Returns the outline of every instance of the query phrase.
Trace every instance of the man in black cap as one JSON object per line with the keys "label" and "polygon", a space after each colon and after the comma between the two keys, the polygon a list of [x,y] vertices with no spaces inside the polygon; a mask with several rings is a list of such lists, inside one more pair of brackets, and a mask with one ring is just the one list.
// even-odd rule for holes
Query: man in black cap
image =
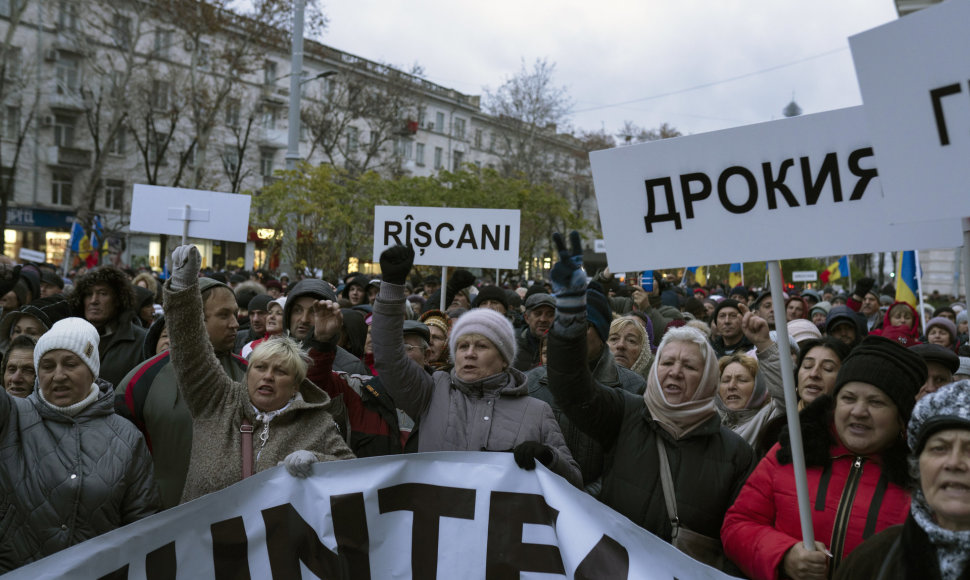
{"label": "man in black cap", "polygon": [[240,328],[237,334],[235,346],[233,352],[237,354],[241,353],[243,347],[248,343],[263,337],[266,333],[266,319],[268,315],[268,311],[269,303],[274,299],[268,294],[256,294],[247,303],[248,320],[249,324],[247,329]]}
{"label": "man in black cap", "polygon": [[504,289],[498,286],[490,285],[485,285],[480,288],[477,295],[472,303],[472,308],[488,308],[496,311],[505,316],[508,314],[509,306],[508,298]]}
{"label": "man in black cap", "polygon": [[[284,306],[283,323],[284,331],[289,332],[290,336],[300,342],[312,337],[313,325],[313,315],[312,308],[313,304],[320,300],[336,301],[336,295],[328,282],[320,279],[307,278],[296,283],[289,292]],[[341,347],[335,346],[336,354],[333,363],[333,370],[364,375],[369,375],[367,367],[356,357]],[[362,292],[359,296],[365,296]]]}
{"label": "man in black cap", "polygon": [[773,301],[770,290],[766,289],[760,293],[750,306],[752,311],[767,322],[770,330],[775,330],[776,326],[773,308]]}
{"label": "man in black cap", "polygon": [[713,319],[719,335],[709,340],[718,358],[738,352],[746,352],[755,346],[744,334],[742,328],[742,308],[738,301],[731,299],[725,299],[718,303],[714,311]]}
{"label": "man in black cap", "polygon": [[519,334],[517,338],[518,347],[513,367],[524,372],[540,365],[540,351],[539,344],[540,340],[550,329],[555,316],[555,299],[552,295],[545,293],[534,293],[526,299],[524,319],[526,326]]}
{"label": "man in black cap", "polygon": [[922,385],[915,398],[918,400],[928,394],[936,391],[943,386],[954,381],[953,375],[960,369],[960,359],[953,351],[935,344],[927,344],[912,345],[909,350],[919,355],[926,364],[928,375],[926,382]]}

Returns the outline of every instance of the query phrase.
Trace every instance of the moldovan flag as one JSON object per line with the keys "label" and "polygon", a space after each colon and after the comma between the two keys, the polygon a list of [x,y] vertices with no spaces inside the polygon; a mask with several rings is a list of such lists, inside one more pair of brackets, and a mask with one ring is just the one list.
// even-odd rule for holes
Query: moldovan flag
{"label": "moldovan flag", "polygon": [[72,226],[71,234],[69,242],[69,246],[72,252],[78,253],[80,249],[80,244],[85,235],[85,232],[82,226],[76,221],[75,221]]}
{"label": "moldovan flag", "polygon": [[918,286],[917,276],[916,257],[915,251],[904,251],[898,253],[896,272],[896,291],[895,300],[906,303],[918,309],[918,302],[917,298]]}
{"label": "moldovan flag", "polygon": [[744,284],[743,275],[743,267],[741,263],[732,263],[729,268],[729,285],[733,288]]}
{"label": "moldovan flag", "polygon": [[849,276],[848,256],[843,256],[836,262],[828,266],[828,268],[821,273],[820,277],[821,283],[827,283],[836,280],[840,278]]}
{"label": "moldovan flag", "polygon": [[[698,267],[688,267],[687,271],[694,275],[694,281],[702,286],[706,286],[706,275],[704,266]],[[686,271],[685,273],[685,278],[686,280]]]}

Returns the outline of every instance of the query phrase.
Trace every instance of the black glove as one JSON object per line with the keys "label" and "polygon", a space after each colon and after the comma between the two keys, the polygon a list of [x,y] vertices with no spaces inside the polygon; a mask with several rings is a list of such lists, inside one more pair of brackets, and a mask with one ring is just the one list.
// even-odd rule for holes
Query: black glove
{"label": "black glove", "polygon": [[553,462],[554,458],[553,450],[548,446],[535,441],[527,441],[521,443],[514,447],[513,452],[514,460],[519,467],[527,470],[531,470],[535,469],[535,461],[537,460],[547,467]]}
{"label": "black glove", "polygon": [[386,249],[381,254],[379,259],[384,281],[398,285],[404,285],[413,265],[415,254],[414,250],[409,246],[396,245]]}
{"label": "black glove", "polygon": [[4,266],[0,268],[0,297],[12,291],[20,277],[21,265],[16,265],[12,267]]}
{"label": "black glove", "polygon": [[853,296],[858,296],[860,300],[864,299],[867,294],[871,291],[875,284],[875,280],[872,278],[860,278],[857,282],[853,292]]}
{"label": "black glove", "polygon": [[461,269],[456,269],[448,281],[447,286],[447,292],[453,294],[475,283],[475,275],[467,270]]}

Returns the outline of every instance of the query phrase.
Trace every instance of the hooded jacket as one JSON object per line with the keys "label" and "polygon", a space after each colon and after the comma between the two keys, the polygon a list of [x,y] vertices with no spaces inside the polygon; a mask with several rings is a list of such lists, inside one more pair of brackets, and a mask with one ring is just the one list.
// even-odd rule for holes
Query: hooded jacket
{"label": "hooded jacket", "polygon": [[[921,334],[920,318],[915,308],[904,302],[896,301],[885,311],[882,327],[870,331],[870,334],[880,336],[898,341],[905,346],[909,347],[917,344],[921,344],[919,338]],[[912,313],[913,321],[910,326],[892,326],[890,320],[890,314],[894,308],[901,305],[905,307]]]}
{"label": "hooded jacket", "polygon": [[403,328],[405,295],[403,286],[383,282],[375,305],[371,332],[376,365],[385,388],[390,392],[397,406],[418,422],[418,451],[510,451],[518,444],[534,440],[551,448],[554,456],[550,469],[579,488],[582,482],[578,466],[572,457],[550,407],[546,403],[528,396],[525,374],[509,366],[504,372],[471,384],[458,380],[453,371],[437,371],[430,375],[406,355],[403,339]]}
{"label": "hooded jacket", "polygon": [[24,400],[0,392],[0,574],[155,513],[160,505],[154,482],[151,459],[143,438],[131,423],[115,415],[113,408],[114,395],[110,384],[98,379],[100,394],[96,401],[73,417],[58,412],[42,401],[36,391]]}
{"label": "hooded jacket", "polygon": [[[290,322],[291,314],[298,298],[309,296],[317,300],[327,300],[336,301],[336,297],[328,282],[318,279],[308,278],[300,281],[291,288],[284,306],[283,321],[284,332],[291,333]],[[354,374],[369,375],[367,367],[357,357],[337,345],[335,358],[333,362],[333,370]],[[306,336],[312,338],[312,328]]]}
{"label": "hooded jacket", "polygon": [[219,363],[206,333],[202,316],[202,300],[197,284],[179,291],[172,291],[170,279],[164,287],[165,310],[171,337],[171,357],[180,391],[192,416],[193,433],[190,461],[181,503],[224,488],[242,479],[241,427],[243,418],[249,419],[254,430],[253,443],[254,473],[274,467],[294,450],[310,450],[320,461],[354,458],[341,436],[331,411],[337,411],[326,393],[307,379],[301,384],[295,397],[285,408],[269,420],[258,419],[245,383],[232,380]]}
{"label": "hooded jacket", "polygon": [[[834,435],[833,417],[834,399],[823,394],[800,413],[800,418],[815,539],[824,543],[835,556],[829,565],[836,569],[842,559],[865,539],[886,528],[904,522],[910,502],[906,446],[902,440],[882,454],[864,457],[853,455]],[[789,437],[785,429],[779,443],[772,447],[749,478],[725,517],[721,532],[725,553],[749,577],[755,579],[776,579],[785,553],[801,539],[801,531]]]}

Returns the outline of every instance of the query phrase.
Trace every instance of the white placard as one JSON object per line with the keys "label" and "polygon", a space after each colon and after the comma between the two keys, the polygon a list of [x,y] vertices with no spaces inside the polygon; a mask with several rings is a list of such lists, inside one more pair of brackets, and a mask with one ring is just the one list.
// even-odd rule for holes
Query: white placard
{"label": "white placard", "polygon": [[970,180],[970,35],[966,32],[970,17],[970,0],[950,0],[849,38],[850,45],[887,202],[887,212],[893,223],[970,216],[970,203],[967,198]]}
{"label": "white placard", "polygon": [[511,576],[585,578],[680,578],[719,580],[730,577],[694,560],[539,465],[532,472],[517,468],[510,453],[438,452],[315,463],[310,478],[294,478],[278,467],[255,475],[232,486],[67,549],[3,576],[10,580],[52,578],[145,578],[150,564],[153,578],[300,578],[302,566],[321,578],[349,577],[358,580],[393,578],[457,578],[468,580]]}
{"label": "white placard", "polygon": [[605,240],[601,239],[595,239],[594,242],[594,253],[606,253],[606,247]]}
{"label": "white placard", "polygon": [[415,265],[518,269],[520,210],[423,207],[395,206],[375,206],[373,260],[378,263],[381,252],[392,245],[411,245],[415,250]]}
{"label": "white placard", "polygon": [[21,260],[40,263],[46,262],[46,257],[43,252],[21,247],[18,252],[18,258]]}
{"label": "white placard", "polygon": [[818,280],[818,273],[815,271],[792,271],[792,282],[810,282]]}
{"label": "white placard", "polygon": [[130,231],[182,236],[184,226],[185,206],[190,208],[188,237],[245,243],[247,239],[251,199],[249,195],[136,184],[133,191]]}
{"label": "white placard", "polygon": [[[889,227],[873,154],[865,129],[862,106],[726,130],[594,152],[590,156],[598,205],[611,272],[684,267],[695,264],[718,264],[895,250],[905,248],[953,248],[962,244],[959,220]],[[649,219],[673,211],[669,221]]]}

